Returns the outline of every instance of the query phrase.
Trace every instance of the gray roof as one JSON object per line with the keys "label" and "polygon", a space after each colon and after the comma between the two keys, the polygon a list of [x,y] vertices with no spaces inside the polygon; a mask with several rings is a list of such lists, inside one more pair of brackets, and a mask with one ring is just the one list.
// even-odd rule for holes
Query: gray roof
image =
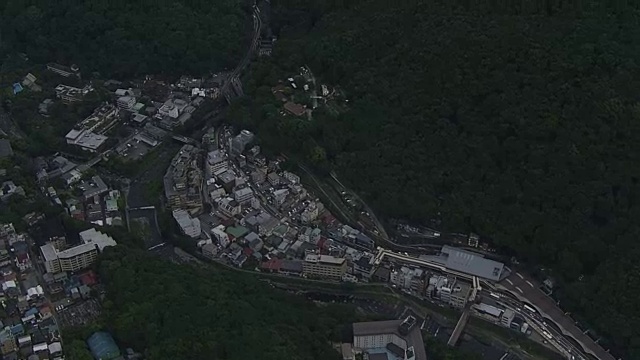
{"label": "gray roof", "polygon": [[398,331],[398,329],[403,320],[389,320],[385,321],[365,322],[355,323],[352,324],[354,336],[363,336],[389,334],[395,334],[406,341],[408,348],[414,346],[415,360],[427,360],[427,358],[419,323],[415,325],[407,336],[402,336]]}
{"label": "gray roof", "polygon": [[373,335],[392,334],[398,332],[398,328],[402,322],[402,320],[388,320],[386,321],[363,322],[357,323],[353,323],[353,332],[354,336],[364,336]]}
{"label": "gray roof", "polygon": [[500,280],[504,269],[504,264],[499,262],[484,258],[483,255],[447,246],[443,246],[441,251],[444,256],[446,256],[445,265],[449,269],[473,275],[478,277],[495,281]]}

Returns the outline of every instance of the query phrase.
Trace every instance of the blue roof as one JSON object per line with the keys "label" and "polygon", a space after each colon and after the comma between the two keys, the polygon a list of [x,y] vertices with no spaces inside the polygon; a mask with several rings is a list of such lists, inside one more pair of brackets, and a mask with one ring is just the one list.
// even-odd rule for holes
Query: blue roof
{"label": "blue roof", "polygon": [[88,345],[94,358],[100,360],[104,360],[113,359],[121,355],[120,351],[113,338],[109,333],[105,332],[95,332],[87,341]]}
{"label": "blue roof", "polygon": [[18,94],[18,93],[23,91],[23,88],[21,84],[19,83],[14,83],[13,86],[13,92],[14,94]]}
{"label": "blue roof", "polygon": [[36,316],[35,315],[39,313],[38,309],[34,308],[32,308],[28,310],[25,313],[25,317],[32,315]]}
{"label": "blue roof", "polygon": [[16,335],[24,333],[24,328],[23,324],[16,324],[10,328],[11,333],[15,336]]}

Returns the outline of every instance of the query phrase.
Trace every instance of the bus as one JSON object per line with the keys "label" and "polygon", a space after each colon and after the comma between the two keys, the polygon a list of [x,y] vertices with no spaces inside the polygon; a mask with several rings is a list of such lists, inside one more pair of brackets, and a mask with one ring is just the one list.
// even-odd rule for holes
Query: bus
{"label": "bus", "polygon": [[524,304],[524,308],[530,312],[533,313],[537,313],[537,311],[533,308],[526,304]]}
{"label": "bus", "polygon": [[492,293],[489,293],[490,296],[496,299],[500,299],[500,296],[496,294],[491,292]]}

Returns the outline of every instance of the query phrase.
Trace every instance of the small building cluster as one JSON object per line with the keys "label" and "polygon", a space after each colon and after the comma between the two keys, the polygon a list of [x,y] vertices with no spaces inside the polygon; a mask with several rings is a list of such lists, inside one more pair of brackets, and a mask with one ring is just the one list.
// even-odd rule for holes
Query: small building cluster
{"label": "small building cluster", "polygon": [[3,316],[0,320],[0,351],[3,359],[63,359],[63,350],[60,335],[59,327],[53,316],[53,310],[45,295],[44,284],[41,284],[35,268],[35,261],[30,254],[30,245],[32,241],[28,235],[16,233],[15,229],[12,224],[1,224],[0,229],[0,270],[2,278],[2,292],[0,299],[3,309]]}
{"label": "small building cluster", "polygon": [[193,213],[200,211],[203,205],[202,190],[203,175],[200,166],[200,153],[199,149],[191,145],[184,145],[179,152],[172,160],[171,164],[164,176],[164,185],[165,195],[169,203],[174,210],[179,209],[187,210]]}

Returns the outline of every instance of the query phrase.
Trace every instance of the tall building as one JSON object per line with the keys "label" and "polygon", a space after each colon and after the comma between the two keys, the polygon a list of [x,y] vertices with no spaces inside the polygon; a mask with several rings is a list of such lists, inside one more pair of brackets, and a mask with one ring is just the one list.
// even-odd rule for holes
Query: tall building
{"label": "tall building", "polygon": [[316,277],[329,278],[339,280],[346,273],[347,267],[347,261],[343,258],[338,258],[327,255],[307,254],[303,263],[303,274],[307,276]]}
{"label": "tall building", "polygon": [[254,138],[254,134],[247,130],[242,130],[240,133],[230,140],[230,153],[235,156],[240,155],[245,149],[248,144],[252,142]]}
{"label": "tall building", "polygon": [[207,158],[207,162],[209,170],[210,175],[212,176],[215,174],[228,169],[228,163],[226,159],[225,154],[219,150],[215,150],[208,153]]}
{"label": "tall building", "polygon": [[176,221],[184,234],[192,238],[197,238],[201,236],[201,225],[200,220],[196,218],[192,218],[187,211],[181,209],[173,210],[173,216]]}
{"label": "tall building", "polygon": [[96,261],[98,255],[105,247],[118,245],[110,236],[93,229],[89,229],[80,233],[81,244],[65,250],[59,251],[56,247],[54,242],[50,242],[40,247],[43,258],[46,271],[50,273],[56,273],[66,271],[74,272],[88,267]]}
{"label": "tall building", "polygon": [[117,99],[117,105],[119,109],[124,110],[132,110],[136,103],[136,98],[132,96],[123,96]]}

